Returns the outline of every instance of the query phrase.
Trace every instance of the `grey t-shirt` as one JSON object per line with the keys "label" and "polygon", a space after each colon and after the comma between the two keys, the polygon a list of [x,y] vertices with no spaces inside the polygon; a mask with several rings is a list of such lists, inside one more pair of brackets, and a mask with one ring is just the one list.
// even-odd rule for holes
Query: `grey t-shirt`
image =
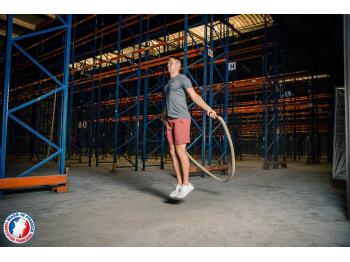
{"label": "grey t-shirt", "polygon": [[166,96],[166,100],[167,116],[174,118],[191,118],[190,114],[188,110],[187,102],[186,97],[186,93],[185,89],[192,87],[191,82],[189,78],[182,74],[178,74],[178,75],[174,77],[169,79],[168,83],[164,87],[164,91]]}

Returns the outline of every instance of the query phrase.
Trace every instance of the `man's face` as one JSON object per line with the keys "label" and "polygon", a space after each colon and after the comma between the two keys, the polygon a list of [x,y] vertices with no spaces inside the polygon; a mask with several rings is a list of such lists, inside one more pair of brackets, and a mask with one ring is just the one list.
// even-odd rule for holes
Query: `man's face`
{"label": "man's face", "polygon": [[181,65],[179,61],[173,58],[170,58],[167,66],[168,68],[169,73],[175,73],[180,71],[180,69]]}

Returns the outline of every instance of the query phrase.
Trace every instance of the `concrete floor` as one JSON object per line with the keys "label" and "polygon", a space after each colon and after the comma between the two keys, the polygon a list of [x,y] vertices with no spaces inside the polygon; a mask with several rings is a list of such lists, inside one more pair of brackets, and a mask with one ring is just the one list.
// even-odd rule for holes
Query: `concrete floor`
{"label": "concrete floor", "polygon": [[[35,236],[23,246],[350,246],[350,222],[345,217],[345,196],[343,189],[330,185],[330,166],[324,165],[307,166],[303,163],[290,163],[287,169],[261,170],[261,162],[245,160],[237,162],[236,177],[230,183],[220,184],[208,177],[204,178],[195,175],[192,180],[196,190],[183,201],[179,202],[169,201],[168,194],[172,189],[174,181],[171,166],[167,165],[165,171],[151,166],[148,171],[135,173],[129,169],[119,169],[117,174],[109,173],[110,165],[94,168],[76,165],[71,168],[68,193],[54,193],[44,190],[10,193],[5,195],[5,199],[0,200],[0,222],[4,220],[11,212],[22,211],[31,215],[36,225]],[[0,246],[12,246],[1,232]]]}

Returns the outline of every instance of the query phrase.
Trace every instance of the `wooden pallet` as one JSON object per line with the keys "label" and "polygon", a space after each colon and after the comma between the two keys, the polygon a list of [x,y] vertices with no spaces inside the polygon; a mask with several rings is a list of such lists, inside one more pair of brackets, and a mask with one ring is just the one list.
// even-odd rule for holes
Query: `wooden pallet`
{"label": "wooden pallet", "polygon": [[[209,171],[220,171],[224,173],[225,176],[228,172],[228,166],[226,165],[221,165],[219,166],[203,166]],[[190,168],[190,175],[191,173],[195,173],[204,172],[199,167],[191,165]]]}

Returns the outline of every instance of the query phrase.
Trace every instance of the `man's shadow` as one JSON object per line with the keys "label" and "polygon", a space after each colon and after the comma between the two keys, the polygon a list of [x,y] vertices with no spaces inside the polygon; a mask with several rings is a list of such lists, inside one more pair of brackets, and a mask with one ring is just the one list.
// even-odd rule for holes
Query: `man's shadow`
{"label": "man's shadow", "polygon": [[[140,175],[133,173],[135,174],[128,175],[122,174],[114,176],[113,175],[113,179],[116,183],[120,183],[129,188],[139,190],[137,191],[149,193],[162,199],[163,199],[163,202],[167,204],[171,204],[175,205],[180,203],[184,201],[180,200],[169,197],[169,195],[163,191],[153,187],[146,181],[145,180],[147,175]],[[169,176],[174,177],[174,175],[170,174],[166,174]]]}
{"label": "man's shadow", "polygon": [[167,204],[171,204],[174,205],[179,204],[184,201],[178,199],[172,198],[170,197],[162,191],[159,190],[152,187],[147,187],[141,186],[143,187],[136,187],[137,190],[144,192],[151,193],[151,194],[159,197],[163,199],[163,202]]}
{"label": "man's shadow", "polygon": [[169,198],[165,201],[164,202],[164,203],[169,204],[176,205],[182,203],[180,202],[184,202],[182,200],[178,199],[176,199],[168,197]]}

